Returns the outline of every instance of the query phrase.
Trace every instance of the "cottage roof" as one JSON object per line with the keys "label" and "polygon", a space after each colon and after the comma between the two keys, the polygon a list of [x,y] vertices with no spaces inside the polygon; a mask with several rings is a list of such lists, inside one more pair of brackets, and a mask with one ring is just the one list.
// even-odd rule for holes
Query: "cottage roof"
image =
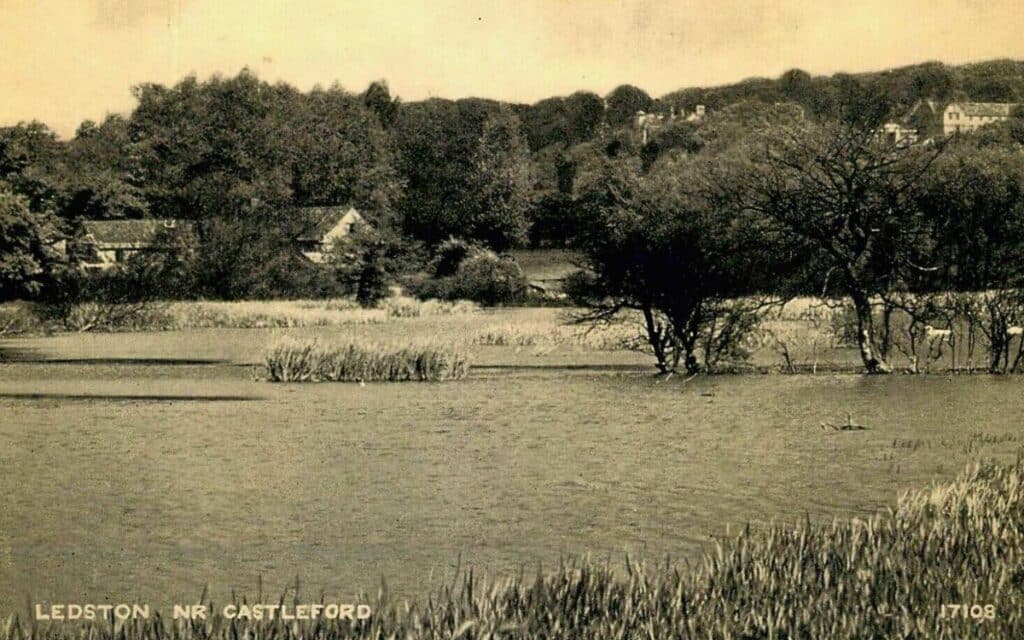
{"label": "cottage roof", "polygon": [[918,112],[924,112],[924,117],[932,118],[941,113],[942,107],[938,101],[931,99],[918,99],[914,104],[898,121],[905,124],[911,124],[916,117],[921,117]]}
{"label": "cottage roof", "polygon": [[298,240],[309,242],[320,242],[343,222],[353,223],[364,219],[354,207],[347,205],[338,206],[319,206],[303,207],[299,209],[299,215],[303,218],[305,230],[298,236]]}
{"label": "cottage roof", "polygon": [[916,113],[919,109],[926,108],[933,112],[938,112],[940,105],[939,101],[932,99],[918,99],[911,108],[908,113],[908,115]]}
{"label": "cottage roof", "polygon": [[1013,103],[993,103],[971,102],[951,103],[950,108],[954,107],[965,116],[988,117],[1009,117],[1012,113],[1017,104]]}
{"label": "cottage roof", "polygon": [[169,219],[142,219],[140,220],[112,220],[108,221],[92,220],[86,220],[81,223],[81,232],[84,237],[101,247],[114,248],[134,248],[153,245],[163,230],[190,230],[193,226],[193,222]]}

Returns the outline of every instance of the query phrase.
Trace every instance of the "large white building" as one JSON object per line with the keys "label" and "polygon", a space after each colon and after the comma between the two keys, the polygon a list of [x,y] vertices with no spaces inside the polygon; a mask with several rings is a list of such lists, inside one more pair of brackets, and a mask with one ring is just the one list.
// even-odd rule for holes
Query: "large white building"
{"label": "large white building", "polygon": [[947,135],[959,132],[972,132],[985,125],[1009,119],[1018,105],[1013,103],[953,102],[947,106],[943,112],[943,132]]}

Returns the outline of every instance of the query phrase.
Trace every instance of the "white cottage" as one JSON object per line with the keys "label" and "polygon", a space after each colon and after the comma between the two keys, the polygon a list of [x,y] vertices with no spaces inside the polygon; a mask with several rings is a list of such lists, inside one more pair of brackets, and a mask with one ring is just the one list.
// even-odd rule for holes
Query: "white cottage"
{"label": "white cottage", "polygon": [[69,251],[77,260],[80,266],[88,270],[105,270],[125,261],[137,254],[151,252],[167,252],[176,250],[176,238],[194,233],[194,224],[189,221],[166,219],[144,219],[140,220],[88,220],[81,222],[78,232],[69,245]]}
{"label": "white cottage", "polygon": [[1018,105],[1014,103],[953,102],[947,106],[943,112],[943,132],[947,135],[959,132],[967,133],[972,132],[985,125],[1010,119]]}
{"label": "white cottage", "polygon": [[365,222],[364,217],[352,206],[324,206],[322,207],[305,207],[300,210],[305,218],[310,221],[308,231],[298,237],[298,242],[303,255],[313,262],[320,263],[335,241],[348,235],[356,225]]}

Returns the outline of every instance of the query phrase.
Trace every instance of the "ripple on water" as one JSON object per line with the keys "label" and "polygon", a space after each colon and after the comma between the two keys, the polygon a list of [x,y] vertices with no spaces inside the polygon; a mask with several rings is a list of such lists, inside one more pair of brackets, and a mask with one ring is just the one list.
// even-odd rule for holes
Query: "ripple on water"
{"label": "ripple on water", "polygon": [[[252,591],[259,573],[268,585],[284,585],[298,573],[309,590],[340,594],[375,590],[383,574],[396,594],[422,594],[463,555],[464,563],[503,573],[539,563],[554,564],[562,554],[692,557],[711,537],[749,522],[859,515],[893,503],[898,490],[952,475],[973,458],[1012,455],[1021,447],[1015,436],[1024,403],[1024,379],[825,376],[759,376],[660,381],[630,372],[538,370],[480,375],[455,384],[279,386],[253,382],[230,366],[204,366],[201,379],[192,379],[190,365],[148,366],[149,377],[117,374],[115,365],[96,366],[82,380],[76,377],[83,364],[14,364],[18,374],[0,373],[0,466],[17,472],[0,474],[5,507],[0,513],[5,548],[0,555],[0,598],[86,599],[140,597],[159,603],[198,594],[207,583],[223,598],[231,587]],[[848,412],[868,431],[823,433],[821,421],[843,422]]]}

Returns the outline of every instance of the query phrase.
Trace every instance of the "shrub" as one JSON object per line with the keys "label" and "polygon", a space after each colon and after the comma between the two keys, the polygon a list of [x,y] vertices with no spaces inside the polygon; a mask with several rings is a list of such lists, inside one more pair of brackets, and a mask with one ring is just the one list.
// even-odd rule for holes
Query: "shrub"
{"label": "shrub", "polygon": [[56,276],[56,285],[40,310],[46,320],[65,330],[78,331],[164,330],[174,328],[165,304],[154,300],[160,289],[159,284],[151,277],[155,274],[139,261],[99,271],[84,271],[69,268]]}
{"label": "shrub", "polygon": [[454,275],[445,277],[413,279],[407,282],[406,289],[413,295],[423,300],[433,298],[444,300],[468,300],[487,306],[522,302],[526,298],[527,286],[526,278],[518,264],[511,258],[498,256],[491,251],[479,251],[461,261]]}
{"label": "shrub", "polygon": [[122,303],[90,302],[81,302],[64,308],[60,320],[64,329],[71,331],[162,331],[176,328],[176,324],[167,304],[148,302]]}
{"label": "shrub", "polygon": [[34,305],[24,302],[0,303],[0,336],[7,335],[13,335],[41,331],[45,329],[44,321],[39,315]]}
{"label": "shrub", "polygon": [[431,272],[435,279],[454,275],[464,260],[480,250],[465,240],[451,238],[439,244],[436,250],[434,259],[431,264]]}
{"label": "shrub", "polygon": [[489,306],[519,302],[524,298],[527,284],[524,274],[516,262],[510,258],[498,257],[491,253],[482,253],[466,259],[459,267],[454,277],[455,298],[471,300]]}
{"label": "shrub", "polygon": [[267,379],[274,382],[300,382],[441,381],[463,379],[469,372],[469,362],[466,355],[451,345],[421,345],[392,346],[352,341],[333,344],[321,344],[315,341],[284,339],[271,346],[264,358]]}
{"label": "shrub", "polygon": [[326,259],[326,266],[343,293],[354,296],[359,305],[367,308],[375,306],[388,295],[396,275],[411,259],[416,250],[391,231],[374,229],[366,225],[358,225],[350,234],[335,241]]}
{"label": "shrub", "polygon": [[444,300],[449,300],[448,293],[450,289],[449,284],[451,278],[445,278],[435,279],[426,274],[411,274],[402,279],[402,290],[409,295],[423,301],[431,299]]}

